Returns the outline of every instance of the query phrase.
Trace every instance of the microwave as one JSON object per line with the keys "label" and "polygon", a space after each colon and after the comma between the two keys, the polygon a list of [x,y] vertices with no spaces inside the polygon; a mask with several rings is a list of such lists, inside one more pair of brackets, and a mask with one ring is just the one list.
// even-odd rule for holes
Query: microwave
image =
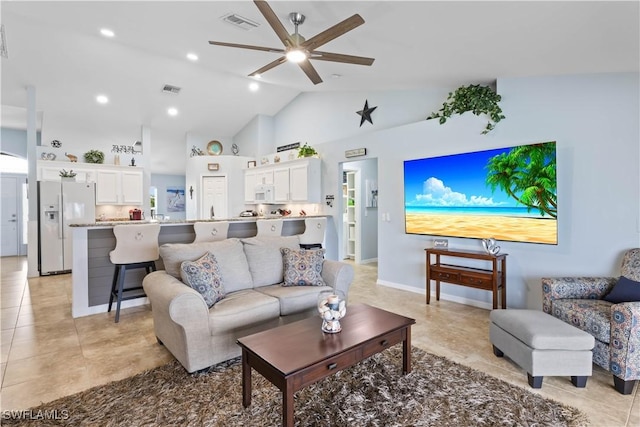
{"label": "microwave", "polygon": [[260,184],[255,187],[255,195],[254,200],[258,203],[272,203],[274,200],[274,194],[275,192],[273,184]]}

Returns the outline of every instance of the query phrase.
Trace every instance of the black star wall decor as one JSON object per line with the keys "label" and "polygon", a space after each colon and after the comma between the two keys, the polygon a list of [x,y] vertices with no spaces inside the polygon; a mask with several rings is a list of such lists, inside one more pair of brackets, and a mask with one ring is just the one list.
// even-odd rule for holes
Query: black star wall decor
{"label": "black star wall decor", "polygon": [[357,111],[357,114],[361,116],[360,127],[362,126],[365,121],[367,121],[373,124],[371,116],[372,112],[377,108],[377,106],[375,107],[369,108],[368,104],[368,100],[366,100],[364,106],[363,110]]}

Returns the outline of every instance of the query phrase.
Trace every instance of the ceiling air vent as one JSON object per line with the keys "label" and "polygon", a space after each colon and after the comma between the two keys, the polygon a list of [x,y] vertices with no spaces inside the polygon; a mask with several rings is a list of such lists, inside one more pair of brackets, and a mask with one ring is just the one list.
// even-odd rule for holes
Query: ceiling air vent
{"label": "ceiling air vent", "polygon": [[179,87],[167,84],[165,84],[162,90],[164,93],[179,94],[181,88]]}
{"label": "ceiling air vent", "polygon": [[220,18],[223,21],[235,26],[235,27],[240,28],[247,31],[256,28],[260,25],[254,21],[243,17],[234,13],[230,13],[225,15]]}

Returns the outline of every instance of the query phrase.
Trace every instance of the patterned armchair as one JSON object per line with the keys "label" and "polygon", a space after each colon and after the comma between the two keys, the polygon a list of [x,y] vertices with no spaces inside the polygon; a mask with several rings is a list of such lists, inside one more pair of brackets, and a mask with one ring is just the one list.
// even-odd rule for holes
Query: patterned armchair
{"label": "patterned armchair", "polygon": [[[640,379],[640,301],[619,303],[615,304],[602,299],[614,286],[619,279],[615,277],[570,277],[566,278],[542,278],[543,300],[543,311],[550,314],[591,334],[596,338],[592,362],[613,373],[615,390],[623,394],[631,394],[636,380]],[[640,281],[640,249],[631,249],[624,254],[621,269],[621,275],[634,281]]]}

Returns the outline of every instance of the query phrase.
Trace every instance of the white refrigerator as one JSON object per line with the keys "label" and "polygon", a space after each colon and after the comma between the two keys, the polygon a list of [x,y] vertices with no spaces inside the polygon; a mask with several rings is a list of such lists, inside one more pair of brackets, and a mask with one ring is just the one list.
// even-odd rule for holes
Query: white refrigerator
{"label": "white refrigerator", "polygon": [[50,181],[38,181],[39,246],[39,267],[40,275],[56,274],[71,271],[73,261],[72,248],[72,230],[68,225],[73,224],[90,224],[95,223],[95,183],[83,183],[67,181],[60,182]]}

